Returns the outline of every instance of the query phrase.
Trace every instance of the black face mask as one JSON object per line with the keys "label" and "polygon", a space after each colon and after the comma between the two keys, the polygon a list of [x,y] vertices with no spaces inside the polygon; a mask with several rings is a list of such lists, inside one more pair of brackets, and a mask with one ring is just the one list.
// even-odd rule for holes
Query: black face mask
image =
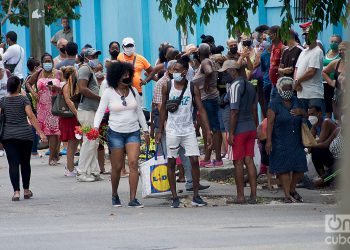
{"label": "black face mask", "polygon": [[198,53],[193,53],[193,58],[198,61],[199,61],[199,53],[197,52]]}
{"label": "black face mask", "polygon": [[238,47],[237,46],[233,46],[235,47],[230,48],[230,53],[233,54],[237,54],[238,50]]}
{"label": "black face mask", "polygon": [[63,47],[59,49],[61,53],[65,54],[66,50],[65,47]]}
{"label": "black face mask", "polygon": [[132,80],[129,76],[128,78],[124,78],[122,81],[124,84],[131,85],[132,81]]}
{"label": "black face mask", "polygon": [[116,50],[112,50],[114,51],[110,51],[110,56],[111,54],[112,58],[117,58],[120,52]]}
{"label": "black face mask", "polygon": [[250,40],[245,40],[247,41],[243,41],[243,46],[246,47],[250,47],[252,45],[252,41]]}

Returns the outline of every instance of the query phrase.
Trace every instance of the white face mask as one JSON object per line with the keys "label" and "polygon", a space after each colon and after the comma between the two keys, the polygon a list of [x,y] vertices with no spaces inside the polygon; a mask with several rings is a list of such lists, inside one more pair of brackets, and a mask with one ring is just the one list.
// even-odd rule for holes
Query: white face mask
{"label": "white face mask", "polygon": [[135,51],[135,47],[125,47],[124,49],[124,53],[128,56],[129,56],[133,55]]}
{"label": "white face mask", "polygon": [[312,125],[313,125],[317,124],[318,120],[318,117],[316,116],[309,116],[308,120],[309,120]]}

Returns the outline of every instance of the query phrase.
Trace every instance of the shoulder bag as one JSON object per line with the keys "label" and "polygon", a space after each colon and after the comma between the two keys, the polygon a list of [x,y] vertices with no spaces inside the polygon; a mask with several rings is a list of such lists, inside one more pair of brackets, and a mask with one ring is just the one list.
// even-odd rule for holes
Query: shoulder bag
{"label": "shoulder bag", "polygon": [[[173,113],[177,111],[180,105],[182,100],[188,84],[186,84],[183,88],[181,93],[179,97],[175,99],[171,100],[168,99],[166,102],[166,110],[171,113]],[[168,98],[169,98],[171,88],[172,84],[172,83],[171,79],[167,84],[167,88]]]}
{"label": "shoulder bag", "polygon": [[302,122],[301,128],[302,142],[304,146],[304,147],[308,148],[316,145],[317,144],[316,140],[312,134],[308,126],[305,122]]}
{"label": "shoulder bag", "polygon": [[[68,105],[67,105],[62,92],[62,93],[57,94],[56,96],[52,96],[52,114],[55,116],[66,118],[70,118],[75,116],[74,115],[73,112],[69,109]],[[65,85],[64,85],[62,89],[63,89]]]}

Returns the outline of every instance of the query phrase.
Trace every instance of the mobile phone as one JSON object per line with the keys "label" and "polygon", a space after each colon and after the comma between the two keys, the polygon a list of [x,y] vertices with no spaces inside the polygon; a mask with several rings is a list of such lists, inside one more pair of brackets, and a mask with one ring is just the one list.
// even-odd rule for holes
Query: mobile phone
{"label": "mobile phone", "polygon": [[50,80],[47,84],[47,85],[52,86],[53,84],[52,80],[51,82]]}

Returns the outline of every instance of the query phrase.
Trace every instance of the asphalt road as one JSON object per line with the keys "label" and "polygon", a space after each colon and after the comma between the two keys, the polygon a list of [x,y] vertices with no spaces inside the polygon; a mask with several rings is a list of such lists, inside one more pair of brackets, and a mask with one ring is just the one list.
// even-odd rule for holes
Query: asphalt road
{"label": "asphalt road", "polygon": [[[331,205],[313,203],[303,204],[295,204],[233,205],[225,205],[221,198],[212,199],[210,195],[218,184],[214,185],[209,191],[203,193],[209,200],[209,206],[204,208],[193,208],[188,206],[178,209],[170,209],[168,199],[154,199],[140,200],[146,205],[144,209],[116,208],[111,207],[110,184],[107,176],[104,181],[92,183],[77,183],[74,178],[63,177],[63,166],[55,167],[46,166],[47,159],[33,160],[32,181],[31,188],[34,194],[33,199],[17,202],[11,202],[12,188],[9,180],[6,159],[1,157],[0,162],[0,249],[33,249],[37,250],[44,249],[149,249],[230,249],[250,250],[259,249],[273,250],[306,249],[333,249],[324,243],[326,235],[324,231],[324,215],[334,212],[335,206]],[[122,179],[120,187],[120,195],[124,206],[128,200],[128,179]],[[227,187],[221,191],[222,195],[229,195],[231,187]],[[188,199],[183,197],[184,204],[188,203]]]}

